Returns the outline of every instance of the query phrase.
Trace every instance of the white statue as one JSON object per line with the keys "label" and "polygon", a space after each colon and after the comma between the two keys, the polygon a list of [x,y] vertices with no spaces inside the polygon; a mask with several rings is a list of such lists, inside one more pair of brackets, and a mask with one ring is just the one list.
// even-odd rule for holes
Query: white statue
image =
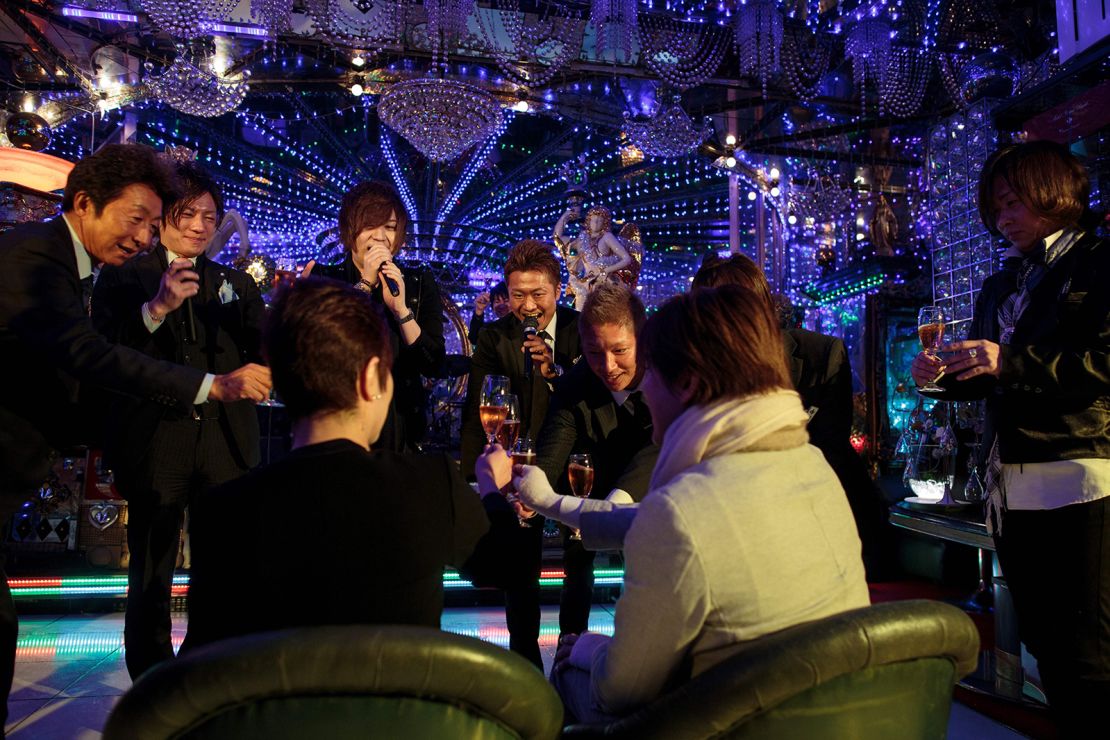
{"label": "white statue", "polygon": [[568,294],[574,294],[576,309],[581,310],[589,291],[602,280],[622,281],[633,289],[639,274],[640,261],[633,257],[643,254],[637,242],[624,243],[622,238],[626,229],[638,234],[638,230],[630,224],[626,225],[620,238],[611,232],[612,217],[609,210],[601,206],[595,206],[587,211],[584,226],[575,238],[567,240],[564,235],[564,229],[568,221],[577,218],[580,212],[577,208],[570,208],[559,218],[554,229],[554,239],[566,263],[569,275]]}

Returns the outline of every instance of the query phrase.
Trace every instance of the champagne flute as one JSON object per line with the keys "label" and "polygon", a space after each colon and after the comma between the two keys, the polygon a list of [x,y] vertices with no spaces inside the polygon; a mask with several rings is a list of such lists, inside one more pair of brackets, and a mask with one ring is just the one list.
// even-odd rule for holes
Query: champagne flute
{"label": "champagne flute", "polygon": [[[928,356],[935,358],[944,338],[946,317],[942,308],[938,306],[925,306],[920,309],[918,316],[918,336],[923,348]],[[943,388],[935,383],[939,376],[917,389],[924,393],[932,393],[943,392]]]}
{"label": "champagne flute", "polygon": [[[595,472],[591,456],[587,453],[571,454],[568,460],[568,477],[573,495],[582,498],[589,498],[593,485]],[[581,540],[581,533],[579,529],[574,529],[570,536],[570,540]]]}
{"label": "champagne flute", "polygon": [[[513,465],[534,465],[536,462],[536,456],[535,445],[530,436],[526,435],[516,441],[511,450],[511,456]],[[530,528],[531,525],[528,520],[535,515],[533,511],[532,516],[526,517],[517,514],[518,522],[520,527]],[[519,502],[519,495],[515,492],[508,493],[508,500],[512,503]]]}
{"label": "champagne flute", "polygon": [[481,425],[487,436],[487,443],[492,445],[497,442],[497,434],[507,414],[510,393],[509,377],[497,375],[487,375],[484,379],[481,393],[479,410]]}
{"label": "champagne flute", "polygon": [[506,415],[496,435],[499,442],[508,455],[512,455],[520,433],[519,403],[515,394],[507,394]]}

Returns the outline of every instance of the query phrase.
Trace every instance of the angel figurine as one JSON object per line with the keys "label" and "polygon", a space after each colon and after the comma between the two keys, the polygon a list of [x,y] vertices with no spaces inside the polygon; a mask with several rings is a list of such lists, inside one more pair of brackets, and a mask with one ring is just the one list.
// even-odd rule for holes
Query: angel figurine
{"label": "angel figurine", "polygon": [[640,262],[636,257],[642,254],[638,241],[630,241],[624,237],[625,231],[638,236],[638,229],[630,223],[625,226],[620,237],[611,232],[612,218],[609,210],[601,206],[595,206],[587,211],[584,226],[576,237],[568,240],[564,234],[566,223],[578,216],[577,208],[569,208],[556,223],[554,230],[554,238],[569,272],[568,295],[574,295],[576,309],[581,310],[589,291],[602,280],[622,281],[633,289],[638,278]]}

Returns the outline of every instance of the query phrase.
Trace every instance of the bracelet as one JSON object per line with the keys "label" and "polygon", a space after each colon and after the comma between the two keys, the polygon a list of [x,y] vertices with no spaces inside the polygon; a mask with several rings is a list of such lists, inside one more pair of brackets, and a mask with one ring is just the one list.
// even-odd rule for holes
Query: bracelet
{"label": "bracelet", "polygon": [[414,320],[414,314],[410,309],[409,312],[403,317],[398,318],[398,324],[401,325]]}
{"label": "bracelet", "polygon": [[359,282],[354,285],[355,288],[368,293],[372,292],[377,286],[371,283],[365,279],[360,279]]}

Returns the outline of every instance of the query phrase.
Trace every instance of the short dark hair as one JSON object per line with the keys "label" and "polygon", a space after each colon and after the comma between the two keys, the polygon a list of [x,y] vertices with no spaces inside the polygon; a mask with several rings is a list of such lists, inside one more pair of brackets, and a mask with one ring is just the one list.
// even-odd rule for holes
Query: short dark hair
{"label": "short dark hair", "polygon": [[1085,168],[1066,146],[1050,141],[1034,141],[1003,146],[990,155],[982,167],[978,185],[979,211],[982,222],[991,233],[999,235],[994,204],[994,180],[1001,177],[1021,202],[1033,213],[1061,227],[1081,226],[1085,228],[1093,228],[1099,218],[1089,208],[1090,181]]}
{"label": "short dark hair", "polygon": [[345,194],[342,200],[339,215],[340,241],[347,250],[352,250],[359,234],[366,229],[372,229],[387,223],[391,214],[395,214],[397,221],[396,239],[391,249],[395,255],[406,239],[409,215],[397,191],[392,184],[383,181],[373,180],[359,183]]}
{"label": "short dark hair", "polygon": [[703,288],[669,299],[647,321],[637,343],[637,361],[658,374],[668,387],[676,391],[690,389],[692,404],[703,404],[727,398],[739,398],[769,392],[776,389],[793,389],[777,317],[769,302],[762,299],[755,291],[737,285],[724,285],[718,288]]}
{"label": "short dark hair", "polygon": [[491,300],[496,297],[500,297],[506,301],[508,298],[508,292],[507,283],[503,280],[491,287],[489,292]]}
{"label": "short dark hair", "polygon": [[634,334],[638,335],[646,320],[646,313],[643,303],[635,293],[621,284],[606,281],[597,285],[588,293],[579,318],[580,329],[608,324],[630,327]]}
{"label": "short dark hair", "polygon": [[343,283],[325,278],[309,277],[297,280],[279,291],[263,328],[263,352],[270,366],[275,387],[291,418],[298,419],[322,412],[342,411],[356,406],[358,376],[373,357],[379,358],[379,377],[384,390],[392,362],[388,329],[379,308],[368,294]]}
{"label": "short dark hair", "polygon": [[173,168],[179,184],[179,195],[172,203],[164,202],[163,220],[176,226],[184,210],[206,193],[211,195],[215,203],[217,220],[222,219],[224,212],[224,202],[221,190],[214,177],[206,170],[194,162],[175,162]]}
{"label": "short dark hair", "polygon": [[519,242],[511,248],[508,254],[504,268],[505,279],[507,284],[510,275],[514,272],[538,271],[548,277],[552,285],[557,287],[561,285],[561,274],[560,263],[554,255],[551,245],[541,241],[532,239],[526,239]]}
{"label": "short dark hair", "polygon": [[179,186],[169,164],[150,147],[140,144],[110,144],[77,162],[69,174],[63,196],[62,211],[73,211],[76,194],[85,191],[94,207],[95,212],[98,216],[107,204],[119,197],[123,190],[134,183],[148,186],[161,200],[163,205],[176,201],[179,196]]}
{"label": "short dark hair", "polygon": [[713,288],[725,285],[737,285],[752,291],[767,302],[769,306],[773,305],[770,288],[763,272],[752,259],[741,253],[735,253],[725,259],[713,254],[705,256],[692,282],[692,289]]}

